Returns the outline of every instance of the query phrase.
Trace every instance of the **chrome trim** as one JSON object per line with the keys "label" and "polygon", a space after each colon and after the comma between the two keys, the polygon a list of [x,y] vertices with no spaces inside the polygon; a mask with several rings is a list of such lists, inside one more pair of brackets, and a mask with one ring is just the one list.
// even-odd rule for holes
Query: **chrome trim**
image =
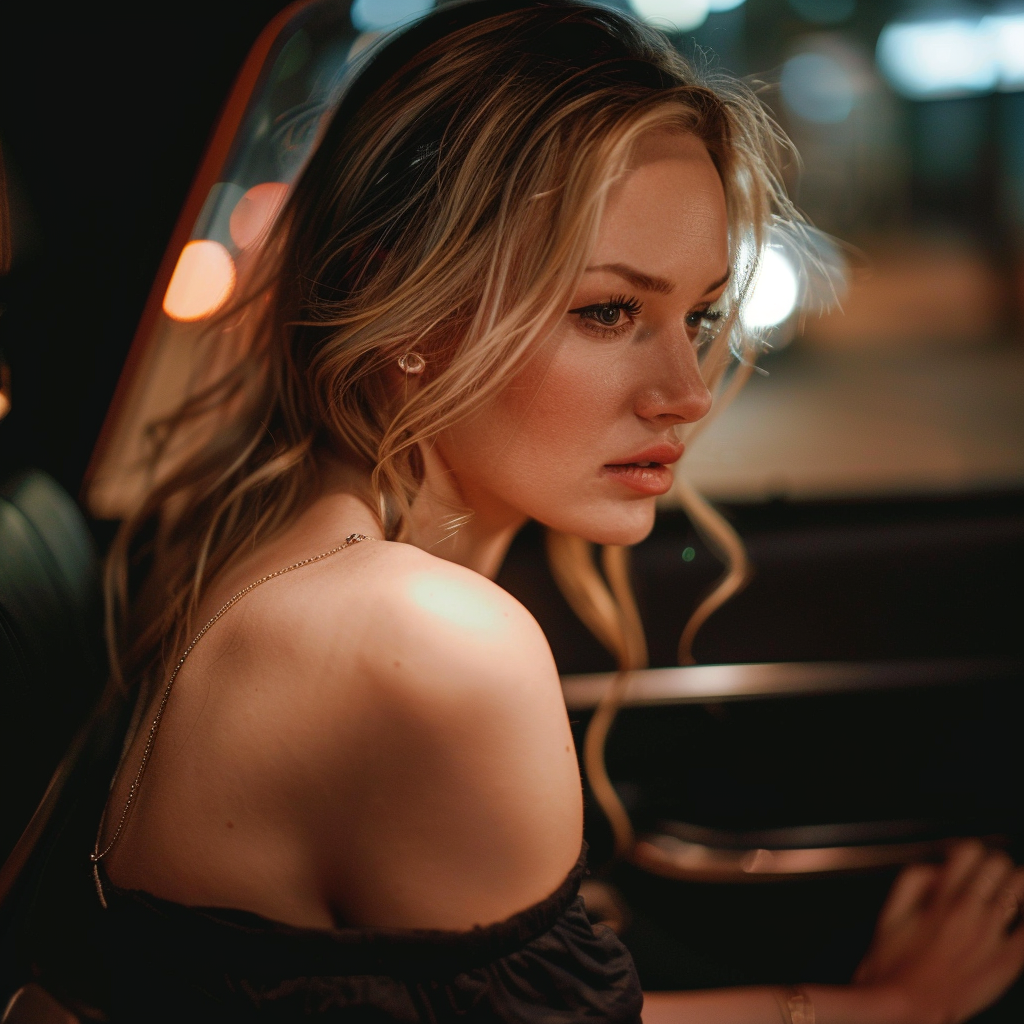
{"label": "chrome trim", "polygon": [[35,982],[29,982],[18,989],[10,998],[0,1020],[0,1024],[81,1024],[80,1018],[69,1010],[48,992]]}
{"label": "chrome trim", "polygon": [[647,834],[640,836],[630,859],[634,865],[653,874],[676,880],[696,882],[731,883],[764,882],[900,866],[907,863],[941,859],[952,841],[948,839],[871,845],[777,849],[729,849],[691,842],[666,834]]}
{"label": "chrome trim", "polygon": [[[632,673],[626,689],[625,706],[689,703],[709,703],[731,700],[837,694],[878,690],[978,683],[1017,676],[1024,682],[1024,662],[955,659],[926,661],[869,663],[844,662],[708,665],[643,670]],[[563,676],[562,685],[567,707],[570,711],[593,709],[614,678],[614,673]]]}

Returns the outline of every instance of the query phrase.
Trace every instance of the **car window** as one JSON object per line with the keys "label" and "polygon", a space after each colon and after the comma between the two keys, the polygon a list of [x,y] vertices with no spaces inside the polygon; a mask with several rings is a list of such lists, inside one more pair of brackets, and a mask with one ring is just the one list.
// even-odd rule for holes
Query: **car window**
{"label": "car window", "polygon": [[[894,3],[836,0],[618,0],[613,6],[631,10],[669,33],[681,51],[714,74],[720,69],[751,79],[801,153],[787,169],[788,184],[810,220],[834,238],[847,273],[836,294],[804,288],[805,277],[784,246],[768,250],[753,301],[766,344],[750,383],[695,441],[682,466],[689,479],[710,497],[734,502],[956,493],[1019,489],[1024,483],[1024,62],[1024,13],[966,12],[926,3],[907,15]],[[314,1],[288,9],[267,28],[243,68],[167,251],[89,472],[88,497],[94,515],[115,519],[130,509],[146,483],[139,468],[148,443],[145,425],[174,408],[184,394],[218,369],[218,354],[202,331],[231,298],[350,75],[383,32],[430,9],[431,0]]]}
{"label": "car window", "polygon": [[811,308],[793,311],[772,329],[761,367],[731,408],[696,441],[686,466],[692,480],[709,496],[733,501],[903,496],[1019,489],[1024,482],[1024,348],[1021,344],[1024,274],[1024,12],[1000,13],[925,2],[913,8],[861,0],[749,0],[725,10],[693,13],[693,52],[705,50],[733,71],[758,78],[778,120],[797,145],[803,164],[792,169],[790,186],[810,220],[843,242],[848,282],[837,306],[821,317]]}

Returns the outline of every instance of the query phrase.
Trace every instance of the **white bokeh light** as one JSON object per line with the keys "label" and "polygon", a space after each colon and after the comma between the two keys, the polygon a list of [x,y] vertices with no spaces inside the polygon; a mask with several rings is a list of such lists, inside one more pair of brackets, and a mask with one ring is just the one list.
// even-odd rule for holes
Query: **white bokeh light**
{"label": "white bokeh light", "polygon": [[978,30],[989,37],[998,69],[998,88],[1007,91],[1024,89],[1024,10],[983,17]]}
{"label": "white bokeh light", "polygon": [[[697,28],[705,22],[711,8],[709,0],[629,0],[635,12],[641,18],[659,28],[682,31],[690,31]],[[718,10],[728,9],[719,7]]]}
{"label": "white bokeh light", "polygon": [[997,85],[999,70],[993,33],[983,30],[979,21],[967,18],[951,18],[941,20],[890,23],[881,31],[877,46],[877,59],[879,67],[896,90],[909,99],[953,98],[990,91]]}
{"label": "white bokeh light", "polygon": [[843,122],[853,110],[857,96],[856,83],[842,63],[828,54],[813,52],[804,52],[791,57],[783,65],[780,81],[782,96],[788,107],[801,118],[812,123],[831,124]]}
{"label": "white bokeh light", "polygon": [[799,296],[799,285],[797,271],[780,249],[770,245],[763,253],[760,265],[748,298],[742,308],[740,316],[744,327],[753,330],[767,329],[783,323],[795,310]]}

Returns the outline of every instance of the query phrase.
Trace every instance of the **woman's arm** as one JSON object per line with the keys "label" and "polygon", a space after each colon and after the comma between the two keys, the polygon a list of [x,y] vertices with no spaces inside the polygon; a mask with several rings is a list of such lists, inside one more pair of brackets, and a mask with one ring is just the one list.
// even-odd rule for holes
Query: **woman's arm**
{"label": "woman's arm", "polygon": [[763,987],[738,988],[692,992],[645,992],[642,1024],[792,1024],[849,1024],[897,1024],[907,1018],[896,993],[851,986],[827,986],[807,985],[799,988],[806,995],[815,1016],[806,1015],[803,1021],[783,1008],[786,1002],[786,990]]}
{"label": "woman's arm", "polygon": [[937,1024],[956,1024],[965,1021],[999,998],[1019,974],[1024,963],[1024,929],[1020,921],[1024,895],[1024,869],[1016,868],[1005,854],[987,851],[977,840],[958,843],[944,865],[915,865],[905,870],[896,881],[879,919],[873,943],[849,986],[800,985],[813,1010],[787,1012],[782,989],[752,988],[696,992],[650,993],[645,996],[643,1024]]}

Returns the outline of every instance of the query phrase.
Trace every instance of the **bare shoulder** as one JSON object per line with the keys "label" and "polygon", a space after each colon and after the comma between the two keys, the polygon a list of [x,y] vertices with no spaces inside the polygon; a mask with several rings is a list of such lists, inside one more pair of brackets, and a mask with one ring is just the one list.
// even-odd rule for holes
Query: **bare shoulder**
{"label": "bare shoulder", "polygon": [[[431,555],[409,544],[381,542],[362,543],[336,560],[327,561],[319,573],[298,573],[287,582],[288,596],[283,602],[268,593],[266,614],[280,621],[280,630],[303,636],[303,653],[316,660],[343,639],[347,652],[358,659],[360,672],[401,700],[421,694],[428,700],[444,700],[446,695],[469,699],[475,689],[481,699],[496,700],[502,690],[493,684],[499,677],[515,677],[519,682],[508,695],[515,700],[559,692],[557,674],[548,643],[535,619],[522,604],[490,580],[469,569]],[[269,626],[263,615],[257,615],[260,629]],[[439,686],[438,672],[446,682]]]}
{"label": "bare shoulder", "polygon": [[340,918],[365,924],[398,927],[465,928],[501,919],[545,897],[557,887],[579,855],[582,826],[581,791],[572,740],[555,665],[545,637],[530,613],[504,590],[478,574],[403,544],[363,544],[335,598],[351,632],[353,686],[338,687],[346,698],[335,714],[345,719],[344,753],[334,764],[335,829],[318,829],[328,870],[324,881]]}
{"label": "bare shoulder", "polygon": [[440,670],[453,697],[468,698],[477,690],[482,700],[502,699],[495,680],[514,677],[518,684],[506,693],[510,699],[521,700],[557,689],[557,674],[548,643],[534,617],[514,598],[490,580],[470,570],[403,544],[375,544],[372,580],[367,591],[367,628],[362,651],[368,667],[378,678],[413,687],[412,697],[422,684],[433,696],[439,696],[431,682]]}

